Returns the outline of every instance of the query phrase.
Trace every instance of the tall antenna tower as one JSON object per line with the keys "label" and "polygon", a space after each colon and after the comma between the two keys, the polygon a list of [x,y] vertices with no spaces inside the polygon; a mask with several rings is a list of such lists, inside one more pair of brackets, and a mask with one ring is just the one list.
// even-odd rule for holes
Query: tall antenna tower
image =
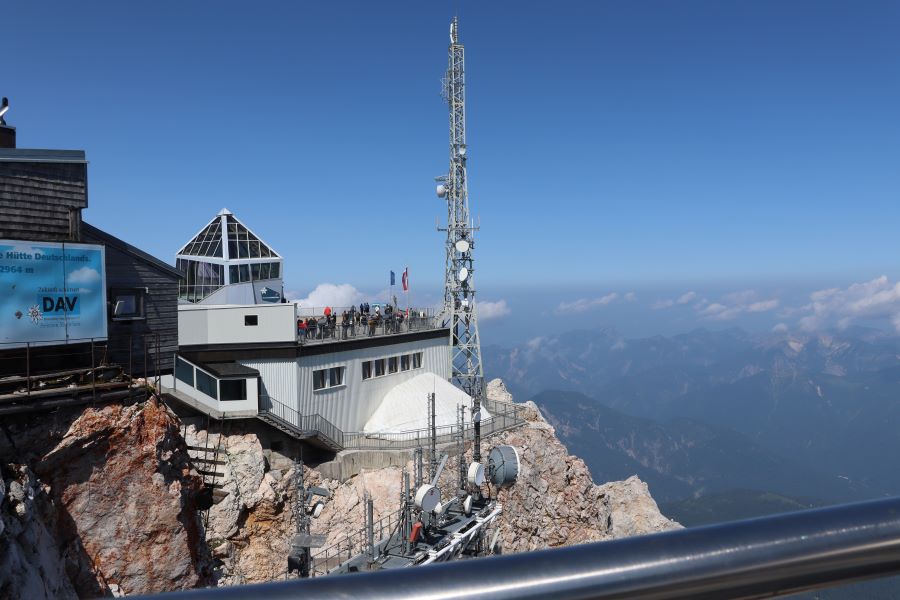
{"label": "tall antenna tower", "polygon": [[474,276],[474,233],[477,229],[470,218],[467,189],[467,153],[465,123],[465,105],[464,46],[458,40],[458,20],[455,16],[451,22],[448,70],[443,81],[443,97],[448,102],[450,134],[448,175],[438,177],[437,196],[447,199],[448,215],[446,231],[445,283],[443,315],[444,322],[451,327],[450,380],[473,398],[472,416],[475,423],[475,460],[480,462],[480,406],[483,389],[483,372],[477,321]]}

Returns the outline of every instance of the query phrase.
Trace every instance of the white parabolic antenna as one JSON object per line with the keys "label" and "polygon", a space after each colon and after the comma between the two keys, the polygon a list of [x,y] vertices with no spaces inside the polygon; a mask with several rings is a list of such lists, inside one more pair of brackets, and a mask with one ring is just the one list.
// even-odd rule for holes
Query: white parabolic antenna
{"label": "white parabolic antenna", "polygon": [[436,193],[438,197],[443,198],[446,196],[447,190],[445,185],[443,184],[439,184],[436,188]]}
{"label": "white parabolic antenna", "polygon": [[463,267],[459,270],[458,274],[458,278],[460,282],[464,281],[468,278],[469,272],[467,267]]}
{"label": "white parabolic antenna", "polygon": [[428,484],[423,484],[417,491],[415,497],[415,505],[419,508],[426,512],[433,512],[440,503],[440,490],[435,486]]}
{"label": "white parabolic antenna", "polygon": [[470,464],[468,471],[468,481],[472,486],[480,487],[484,482],[484,477],[485,473],[484,466],[480,463],[474,462]]}
{"label": "white parabolic antenna", "polygon": [[456,242],[455,245],[456,250],[461,253],[465,253],[469,251],[470,245],[467,240],[461,239]]}
{"label": "white parabolic antenna", "polygon": [[465,498],[465,499],[463,503],[463,509],[465,514],[467,515],[471,514],[472,506],[472,496],[470,495]]}

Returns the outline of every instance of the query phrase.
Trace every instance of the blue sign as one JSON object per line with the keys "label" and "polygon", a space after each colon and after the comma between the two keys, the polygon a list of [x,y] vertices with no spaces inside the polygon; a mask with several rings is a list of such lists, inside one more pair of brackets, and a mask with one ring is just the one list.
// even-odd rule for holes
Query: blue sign
{"label": "blue sign", "polygon": [[28,343],[55,344],[107,339],[105,261],[104,247],[97,245],[0,240],[0,349],[22,346]]}

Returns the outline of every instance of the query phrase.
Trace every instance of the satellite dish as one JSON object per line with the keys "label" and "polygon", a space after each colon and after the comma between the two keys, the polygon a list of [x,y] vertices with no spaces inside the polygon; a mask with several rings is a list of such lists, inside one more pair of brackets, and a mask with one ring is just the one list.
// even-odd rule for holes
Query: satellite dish
{"label": "satellite dish", "polygon": [[462,239],[457,241],[455,245],[456,250],[461,253],[467,253],[470,248],[470,243],[466,240]]}
{"label": "satellite dish", "polygon": [[494,485],[498,487],[511,484],[515,482],[518,475],[520,462],[518,453],[515,447],[508,445],[501,445],[492,449],[489,455],[488,468],[490,481]]}
{"label": "satellite dish", "polygon": [[324,503],[320,501],[315,503],[312,509],[312,513],[311,513],[313,518],[318,518],[322,512],[324,507]]}
{"label": "satellite dish", "polygon": [[442,515],[446,507],[443,503],[439,502],[438,503],[436,507],[435,506],[434,513],[437,515]]}
{"label": "satellite dish", "polygon": [[447,193],[447,189],[445,185],[443,184],[439,184],[436,188],[436,193],[438,197],[443,198],[445,197]]}
{"label": "satellite dish", "polygon": [[440,503],[440,491],[436,486],[428,484],[423,484],[417,491],[415,497],[415,505],[419,508],[426,512],[433,512]]}
{"label": "satellite dish", "polygon": [[465,499],[463,503],[463,508],[464,512],[467,516],[471,514],[472,506],[472,496],[468,495]]}
{"label": "satellite dish", "polygon": [[474,486],[479,487],[485,482],[484,466],[480,463],[474,462],[470,464],[468,471],[468,480],[469,484]]}
{"label": "satellite dish", "polygon": [[459,270],[458,274],[458,278],[460,282],[465,282],[469,275],[469,270],[465,267],[463,267]]}
{"label": "satellite dish", "polygon": [[466,155],[467,150],[466,146],[461,144],[458,149],[458,155],[461,157],[465,157]]}

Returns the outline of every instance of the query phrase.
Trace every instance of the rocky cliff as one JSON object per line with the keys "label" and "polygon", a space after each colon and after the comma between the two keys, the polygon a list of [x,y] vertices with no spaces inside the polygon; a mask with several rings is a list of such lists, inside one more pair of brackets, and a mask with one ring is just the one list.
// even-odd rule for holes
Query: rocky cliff
{"label": "rocky cliff", "polygon": [[[653,533],[681,526],[661,514],[645,483],[636,477],[596,486],[583,460],[569,454],[535,405],[527,403],[527,424],[488,439],[484,446],[507,444],[517,447],[522,464],[517,484],[498,493],[504,508],[500,523],[503,552],[520,552]],[[227,455],[225,477],[229,498],[213,507],[207,536],[219,561],[220,584],[268,581],[285,576],[286,558],[295,524],[291,508],[294,498],[294,469],[272,469],[258,458],[261,449],[255,436],[226,436],[224,443]],[[373,498],[376,519],[398,510],[402,468],[393,467],[364,471],[344,482],[325,479],[313,468],[304,472],[308,483],[328,488],[332,495],[319,518],[313,522],[313,532],[325,534],[329,544],[363,527],[363,497],[368,492]],[[501,380],[493,380],[488,386],[488,396],[497,401],[513,401]],[[443,475],[444,489],[453,489],[457,457],[451,457]],[[466,460],[471,461],[471,448],[467,449]],[[189,427],[188,439],[197,434]]]}
{"label": "rocky cliff", "polygon": [[65,598],[157,592],[192,588],[209,582],[209,562],[194,501],[201,482],[191,468],[176,417],[154,399],[129,406],[110,405],[99,408],[61,410],[54,413],[4,420],[0,437],[0,468],[3,472],[0,492],[0,598]]}
{"label": "rocky cliff", "polygon": [[[264,450],[258,436],[248,433],[219,434],[182,426],[164,404],[151,400],[137,405],[90,408],[3,423],[0,447],[0,598],[68,598],[141,593],[278,580],[285,576],[289,542],[294,532],[295,472],[291,461]],[[584,462],[569,454],[534,404],[527,404],[527,424],[485,440],[484,448],[503,443],[517,446],[522,463],[517,484],[498,493],[505,510],[499,523],[503,552],[518,552],[655,532],[680,526],[661,515],[645,484],[636,478],[596,486]],[[312,531],[325,534],[329,544],[363,527],[363,497],[368,492],[374,499],[376,519],[398,509],[402,468],[367,469],[343,482],[324,478],[317,469],[305,469],[307,484],[326,486],[332,494]],[[221,500],[206,513],[199,513],[196,499],[202,482],[188,455],[188,446],[221,446],[215,467]],[[512,401],[499,379],[489,384],[488,395],[498,401]],[[447,488],[452,488],[457,459],[453,456],[444,472]]]}

